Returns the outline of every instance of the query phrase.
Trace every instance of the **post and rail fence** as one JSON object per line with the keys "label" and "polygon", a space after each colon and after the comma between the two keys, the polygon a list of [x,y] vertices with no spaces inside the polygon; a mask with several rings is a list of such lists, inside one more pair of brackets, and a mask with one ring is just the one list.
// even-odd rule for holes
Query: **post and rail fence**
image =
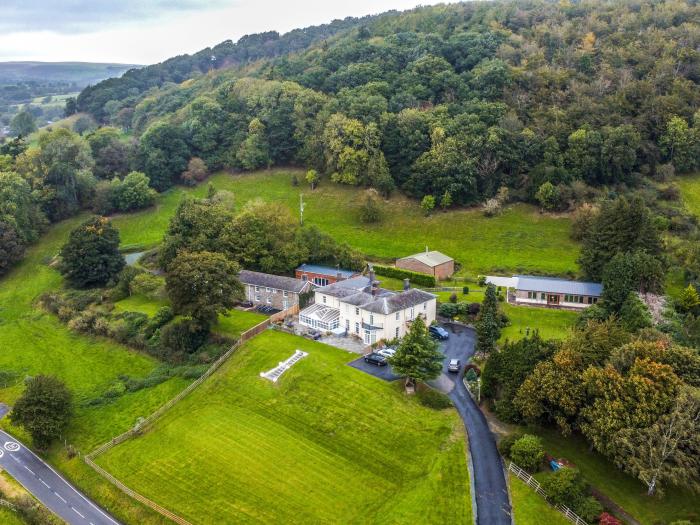
{"label": "post and rail fence", "polygon": [[242,344],[270,327],[275,320],[283,319],[288,315],[298,313],[299,309],[296,305],[288,309],[277,313],[240,334],[239,339],[206,370],[203,374],[175,396],[145,418],[141,420],[132,428],[101,445],[83,457],[84,462],[96,472],[119,490],[179,525],[192,525],[190,522],[133,490],[95,463],[95,459],[117,445],[139,435],[170,409],[194,390],[223,365]]}
{"label": "post and rail fence", "polygon": [[516,475],[520,479],[533,489],[549,503],[553,507],[560,512],[570,521],[576,525],[589,525],[585,521],[566,506],[557,504],[553,504],[549,501],[547,493],[544,490],[539,482],[531,475],[511,461],[508,466],[508,470]]}

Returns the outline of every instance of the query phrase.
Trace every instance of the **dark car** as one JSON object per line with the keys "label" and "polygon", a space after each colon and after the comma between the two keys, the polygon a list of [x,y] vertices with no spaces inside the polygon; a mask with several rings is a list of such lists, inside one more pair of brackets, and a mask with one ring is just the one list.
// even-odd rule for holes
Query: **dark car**
{"label": "dark car", "polygon": [[387,359],[383,356],[375,352],[371,353],[364,356],[365,362],[371,364],[378,366],[387,366]]}
{"label": "dark car", "polygon": [[440,326],[436,325],[429,326],[429,331],[430,335],[437,339],[441,340],[445,340],[449,338],[449,334],[445,329]]}

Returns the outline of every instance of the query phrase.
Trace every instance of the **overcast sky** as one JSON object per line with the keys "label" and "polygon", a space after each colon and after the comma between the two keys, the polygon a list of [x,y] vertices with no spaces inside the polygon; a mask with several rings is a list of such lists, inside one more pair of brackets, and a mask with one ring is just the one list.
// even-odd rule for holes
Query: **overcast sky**
{"label": "overcast sky", "polygon": [[415,6],[440,3],[433,0],[176,0],[0,0],[0,61],[24,60],[114,62],[137,64],[151,64],[179,54],[194,52],[228,39],[235,40],[246,34],[276,29],[281,33],[296,28],[325,23],[337,18],[379,13],[391,9],[404,10]]}

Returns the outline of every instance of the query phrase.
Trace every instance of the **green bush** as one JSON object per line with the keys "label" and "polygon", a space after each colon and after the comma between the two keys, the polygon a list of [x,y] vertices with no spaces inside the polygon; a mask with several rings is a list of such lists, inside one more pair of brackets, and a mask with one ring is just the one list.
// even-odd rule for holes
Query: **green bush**
{"label": "green bush", "polygon": [[427,407],[439,410],[445,409],[453,406],[451,400],[444,394],[432,389],[426,389],[418,392],[418,398],[421,404]]}
{"label": "green bush", "polygon": [[202,328],[197,322],[190,318],[181,318],[167,324],[160,330],[160,347],[166,357],[175,358],[179,358],[178,354],[192,354],[203,345],[208,335],[208,331]]}
{"label": "green bush", "polygon": [[464,286],[462,290],[463,295],[468,295],[470,290],[468,286]]}
{"label": "green bush", "polygon": [[529,471],[537,471],[544,458],[545,453],[540,438],[529,434],[525,434],[513,443],[510,449],[510,458],[519,466]]}
{"label": "green bush", "polygon": [[436,280],[434,276],[410,271],[394,267],[374,264],[373,266],[374,270],[377,275],[399,279],[403,279],[408,278],[413,285],[427,287],[436,287]]}
{"label": "green bush", "polygon": [[514,443],[522,437],[522,434],[516,432],[507,435],[501,439],[497,446],[499,451],[502,456],[510,458],[511,450]]}
{"label": "green bush", "polygon": [[551,503],[556,504],[564,505],[568,507],[586,521],[591,522],[596,521],[602,512],[602,507],[598,501],[590,495],[590,491],[588,485],[583,477],[578,470],[567,468],[562,468],[546,477],[542,482],[542,487],[546,492]]}

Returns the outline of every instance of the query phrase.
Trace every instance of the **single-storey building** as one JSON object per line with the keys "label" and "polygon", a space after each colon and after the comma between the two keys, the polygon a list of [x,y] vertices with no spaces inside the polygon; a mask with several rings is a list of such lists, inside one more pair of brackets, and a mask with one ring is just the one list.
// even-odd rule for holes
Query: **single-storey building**
{"label": "single-storey building", "polygon": [[300,280],[312,282],[315,286],[325,286],[360,275],[360,272],[319,265],[309,264],[303,264],[295,270],[295,277]]}
{"label": "single-storey building", "polygon": [[369,345],[381,340],[404,337],[412,321],[421,316],[428,326],[436,319],[436,295],[417,289],[412,289],[406,281],[403,290],[399,292],[382,289],[374,278],[374,272],[370,271],[369,276],[359,276],[315,289],[315,303],[300,312],[299,319],[301,325],[320,330],[349,334],[361,338],[365,344]]}
{"label": "single-storey building", "polygon": [[269,306],[281,310],[285,310],[291,307],[299,304],[299,295],[311,290],[312,286],[310,282],[300,280],[295,278],[245,270],[242,270],[239,275],[239,279],[244,286],[246,299],[256,305],[260,304]]}
{"label": "single-storey building", "polygon": [[507,289],[507,298],[510,303],[577,309],[581,309],[597,303],[603,291],[602,284],[591,282],[583,282],[556,278],[520,275],[510,277],[487,276],[486,282],[502,287]]}
{"label": "single-storey building", "polygon": [[454,259],[438,251],[429,251],[427,246],[425,252],[421,252],[416,254],[401,258],[396,260],[396,267],[410,271],[432,275],[437,279],[447,279],[453,275],[454,271]]}

